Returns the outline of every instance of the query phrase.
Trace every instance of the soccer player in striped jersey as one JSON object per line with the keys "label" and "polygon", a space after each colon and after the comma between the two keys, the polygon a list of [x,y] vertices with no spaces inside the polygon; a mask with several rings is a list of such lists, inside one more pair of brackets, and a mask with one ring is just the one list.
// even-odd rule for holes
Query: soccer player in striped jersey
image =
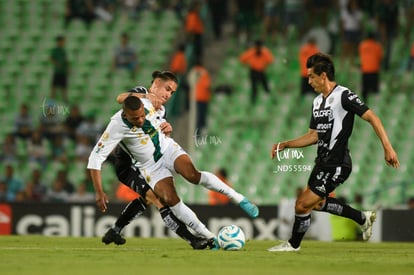
{"label": "soccer player in striped jersey", "polygon": [[355,114],[370,123],[382,144],[386,163],[395,168],[399,167],[398,157],[391,144],[381,121],[376,114],[363,103],[358,96],[345,87],[338,85],[335,81],[335,71],[334,64],[329,56],[321,53],[316,53],[308,58],[307,64],[309,83],[319,95],[314,99],[310,125],[308,132],[302,136],[294,139],[274,144],[271,150],[271,157],[274,158],[278,152],[286,148],[298,148],[317,144],[317,156],[315,160],[315,165],[308,181],[307,189],[297,198],[295,206],[295,219],[291,237],[288,241],[267,250],[271,252],[278,252],[299,251],[301,242],[311,223],[311,211],[316,210],[326,212],[351,219],[361,225],[364,240],[368,240],[372,233],[372,226],[376,216],[375,211],[360,211],[328,195],[332,192],[349,177],[352,169],[352,164],[348,146],[348,140],[352,134]]}

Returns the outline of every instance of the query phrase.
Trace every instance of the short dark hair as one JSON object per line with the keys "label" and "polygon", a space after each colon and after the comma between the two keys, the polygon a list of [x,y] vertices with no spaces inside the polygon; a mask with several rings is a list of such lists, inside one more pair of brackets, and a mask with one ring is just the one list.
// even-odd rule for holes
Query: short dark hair
{"label": "short dark hair", "polygon": [[152,83],[155,79],[159,78],[165,81],[171,80],[178,84],[178,80],[175,74],[170,71],[154,71],[152,74],[152,79],[153,77]]}
{"label": "short dark hair", "polygon": [[123,108],[130,110],[137,110],[141,108],[143,104],[139,98],[135,96],[129,96],[124,100],[123,104]]}
{"label": "short dark hair", "polygon": [[316,53],[308,58],[307,61],[306,66],[308,69],[313,68],[315,74],[319,75],[325,72],[327,76],[330,81],[334,81],[335,79],[335,71],[334,64],[331,57],[329,55],[322,53]]}

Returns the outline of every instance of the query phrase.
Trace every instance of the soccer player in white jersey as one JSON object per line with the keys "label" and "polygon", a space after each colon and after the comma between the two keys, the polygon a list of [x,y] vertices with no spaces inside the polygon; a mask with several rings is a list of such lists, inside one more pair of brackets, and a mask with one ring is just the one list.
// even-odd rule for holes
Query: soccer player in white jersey
{"label": "soccer player in white jersey", "polygon": [[329,56],[318,52],[307,59],[308,79],[309,83],[319,95],[314,99],[310,125],[308,132],[302,136],[294,139],[277,143],[272,146],[270,157],[274,158],[278,152],[286,148],[298,148],[317,144],[317,156],[315,160],[315,165],[308,181],[307,189],[297,198],[295,206],[295,219],[290,240],[267,250],[271,252],[280,252],[299,251],[301,242],[311,223],[311,210],[323,211],[351,219],[361,225],[364,240],[368,240],[372,234],[372,225],[375,220],[376,215],[374,211],[360,211],[328,195],[347,179],[351,172],[352,164],[348,146],[348,140],[352,132],[355,114],[371,124],[383,147],[386,164],[395,168],[399,167],[398,157],[391,144],[381,121],[374,112],[361,101],[358,96],[345,87],[338,85],[335,81],[335,71],[333,62]]}
{"label": "soccer player in white jersey", "polygon": [[[188,243],[195,249],[204,249],[213,244],[203,237],[196,236],[186,228],[188,227],[174,215],[169,207],[162,203],[158,197],[153,192],[137,168],[132,165],[132,161],[129,155],[118,146],[115,150],[114,154],[115,160],[115,172],[120,182],[138,193],[140,197],[128,203],[112,226],[107,231],[102,238],[102,242],[108,245],[113,242],[117,245],[123,245],[127,240],[120,235],[121,230],[135,218],[142,215],[151,203],[158,209],[162,219],[167,227]],[[153,74],[153,84],[150,89],[153,91],[150,95],[145,87],[138,86],[130,90],[126,95],[134,94],[138,97],[142,97],[151,98],[151,101],[156,103],[160,108],[160,99],[154,94],[164,85],[154,84],[154,80],[161,79],[160,84],[171,81],[178,83],[178,81],[174,74],[166,71],[164,72],[155,71]],[[167,136],[172,130],[171,125],[167,122],[161,123],[161,129]],[[165,119],[165,116],[160,119]]]}
{"label": "soccer player in white jersey", "polygon": [[[142,108],[140,99],[133,96],[128,96],[123,103],[123,109],[116,113],[112,118],[104,133],[95,147],[89,159],[88,168],[90,169],[96,192],[98,207],[104,212],[107,207],[107,198],[102,188],[100,173],[101,164],[116,145],[120,144],[125,151],[129,153],[135,164],[140,170],[148,183],[155,192],[170,208],[175,215],[199,234],[213,240],[214,236],[198,219],[194,213],[179,198],[173,184],[173,172],[177,172],[189,181],[195,184],[199,184],[209,189],[223,193],[227,195],[252,217],[258,217],[258,208],[241,195],[226,185],[211,173],[196,170],[190,158],[174,140],[165,136],[160,130],[160,111],[155,109],[149,100],[142,99],[146,108]],[[166,101],[172,93],[160,97]],[[166,89],[175,91],[176,84]]]}

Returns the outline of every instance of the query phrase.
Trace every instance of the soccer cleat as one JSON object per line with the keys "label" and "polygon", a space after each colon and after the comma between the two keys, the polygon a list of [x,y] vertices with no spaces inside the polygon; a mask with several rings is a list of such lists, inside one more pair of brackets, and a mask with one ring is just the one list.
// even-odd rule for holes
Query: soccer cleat
{"label": "soccer cleat", "polygon": [[376,218],[376,212],[374,211],[363,211],[364,214],[366,218],[365,222],[361,227],[362,234],[363,240],[368,241],[372,235],[372,226]]}
{"label": "soccer cleat", "polygon": [[198,250],[202,250],[206,248],[207,248],[208,244],[209,244],[209,240],[202,238],[197,238],[191,242],[190,245],[194,248],[192,249]]}
{"label": "soccer cleat", "polygon": [[276,246],[272,247],[267,250],[270,252],[298,252],[300,249],[300,247],[296,248],[292,247],[288,240]]}
{"label": "soccer cleat", "polygon": [[218,241],[216,237],[209,239],[208,242],[208,246],[210,249],[211,250],[219,250],[220,248]]}
{"label": "soccer cleat", "polygon": [[102,242],[106,244],[107,245],[113,242],[117,245],[121,245],[125,244],[126,240],[118,233],[113,229],[111,227],[102,238]]}
{"label": "soccer cleat", "polygon": [[255,218],[258,216],[259,212],[259,210],[257,206],[253,204],[246,198],[244,198],[240,203],[239,205],[250,217]]}

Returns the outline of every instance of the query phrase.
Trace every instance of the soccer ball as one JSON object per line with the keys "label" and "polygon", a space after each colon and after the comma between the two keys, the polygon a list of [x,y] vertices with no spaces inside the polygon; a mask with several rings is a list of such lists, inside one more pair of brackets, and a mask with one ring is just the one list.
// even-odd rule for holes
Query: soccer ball
{"label": "soccer ball", "polygon": [[241,228],[235,225],[230,225],[222,228],[220,230],[218,234],[218,242],[220,247],[225,250],[239,250],[244,247],[245,243],[245,237],[244,233]]}

